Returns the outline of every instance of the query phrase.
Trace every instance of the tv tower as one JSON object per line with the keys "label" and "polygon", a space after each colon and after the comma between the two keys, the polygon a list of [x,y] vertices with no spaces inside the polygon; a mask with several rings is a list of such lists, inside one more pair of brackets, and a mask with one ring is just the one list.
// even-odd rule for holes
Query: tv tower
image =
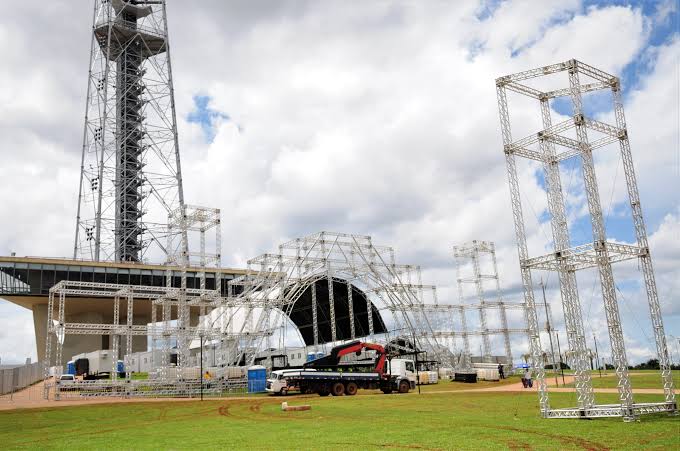
{"label": "tv tower", "polygon": [[74,257],[98,261],[140,261],[145,258],[164,260],[166,255],[176,254],[178,249],[167,249],[167,243],[176,242],[186,244],[186,240],[169,240],[167,223],[170,213],[184,210],[184,205],[165,0],[150,1],[132,0],[95,0],[94,9],[80,182],[74,250]]}

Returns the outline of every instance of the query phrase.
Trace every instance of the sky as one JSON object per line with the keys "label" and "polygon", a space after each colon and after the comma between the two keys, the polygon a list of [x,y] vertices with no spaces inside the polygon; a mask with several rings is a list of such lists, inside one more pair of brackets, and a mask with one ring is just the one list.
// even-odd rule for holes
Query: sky
{"label": "sky", "polygon": [[[395,247],[398,261],[422,266],[424,283],[437,284],[440,302],[457,301],[452,247],[475,239],[495,242],[504,299],[521,301],[521,283],[494,84],[498,76],[575,58],[621,77],[628,130],[667,335],[680,338],[680,39],[677,1],[406,1],[341,2],[244,0],[187,2],[169,0],[168,13],[180,150],[187,203],[222,208],[222,265],[241,268],[249,258],[275,249],[280,242],[322,230],[371,235],[375,242]],[[0,147],[0,255],[70,256],[73,242],[92,15],[90,0],[56,0],[48,2],[18,2],[0,20]],[[635,363],[653,357],[655,348],[640,269],[635,261],[614,266],[628,358]],[[623,169],[616,146],[595,152],[596,169],[609,238],[622,242],[634,242]],[[519,170],[530,254],[539,256],[550,251],[551,232],[541,167],[521,163]],[[31,312],[0,300],[0,357],[3,362],[21,362],[36,355]],[[583,271],[578,278],[588,346],[597,338],[600,355],[609,356],[607,327],[595,271]],[[569,162],[562,167],[573,245],[593,240],[578,166]],[[541,114],[537,104],[509,97],[515,138],[534,133]],[[564,331],[556,275],[543,274],[556,328]],[[612,121],[611,105],[596,97],[586,112],[601,120]],[[553,101],[553,123],[572,113],[566,101]],[[527,349],[526,339],[516,335],[512,340],[516,358]],[[678,340],[670,346],[674,361],[680,361]]]}

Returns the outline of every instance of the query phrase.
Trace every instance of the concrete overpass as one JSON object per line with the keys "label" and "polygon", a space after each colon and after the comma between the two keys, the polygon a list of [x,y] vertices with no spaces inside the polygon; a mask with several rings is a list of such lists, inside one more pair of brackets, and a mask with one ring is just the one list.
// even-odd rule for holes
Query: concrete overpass
{"label": "concrete overpass", "polygon": [[[44,359],[48,298],[49,289],[59,281],[64,280],[151,286],[166,286],[166,276],[167,266],[128,262],[95,262],[55,258],[33,257],[0,257],[0,298],[8,301],[32,311],[33,317],[38,359]],[[99,298],[77,297],[70,298],[66,321],[84,323],[112,323],[113,298]],[[72,355],[101,349],[110,349],[109,335],[83,335],[81,336],[69,336],[64,345],[64,356],[69,359]],[[247,272],[241,269],[219,268],[206,268],[206,289],[215,289],[215,278],[218,273],[222,280],[222,293],[226,295],[226,282]],[[135,304],[134,324],[148,324],[151,320],[151,302],[141,300]],[[192,267],[187,270],[187,288],[200,288],[199,269]],[[144,351],[148,348],[146,336],[133,338],[133,352]],[[181,274],[178,270],[173,270],[173,286],[179,287]],[[192,311],[191,324],[195,325],[198,321],[198,314]]]}
{"label": "concrete overpass", "polygon": [[[129,262],[99,262],[43,257],[0,257],[0,298],[32,311],[38,359],[44,360],[49,289],[61,280],[165,287],[167,266]],[[65,322],[73,323],[113,324],[113,298],[69,296]],[[312,300],[311,286],[302,292],[290,313],[290,320],[298,327],[306,345],[313,345]],[[352,338],[346,281],[334,278],[333,285],[337,338],[343,340]],[[74,355],[101,349],[111,349],[110,335],[68,335],[63,346],[63,356],[66,360]],[[328,281],[321,280],[316,282],[319,343],[331,342],[330,300]],[[354,329],[359,337],[368,334],[369,313],[366,295],[358,287],[353,287]],[[221,268],[206,268],[206,289],[215,289],[216,274],[221,278],[222,296],[227,295],[227,281],[247,273],[245,269]],[[151,322],[151,303],[148,299],[135,301],[134,324],[147,324]],[[377,308],[372,304],[371,314],[375,333],[385,333],[386,326]],[[191,267],[187,269],[187,288],[200,288],[199,268]],[[148,343],[146,336],[137,336],[133,338],[132,352],[146,351]],[[190,309],[190,325],[197,326],[199,317],[197,309]],[[181,275],[179,270],[173,270],[172,286],[180,287]],[[124,322],[125,314],[122,310],[120,321]]]}

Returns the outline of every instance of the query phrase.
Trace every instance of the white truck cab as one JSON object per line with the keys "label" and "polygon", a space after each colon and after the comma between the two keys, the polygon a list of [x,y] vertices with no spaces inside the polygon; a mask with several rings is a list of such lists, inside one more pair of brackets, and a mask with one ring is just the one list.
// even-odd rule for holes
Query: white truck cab
{"label": "white truck cab", "polygon": [[72,374],[63,374],[59,377],[58,382],[61,384],[71,384],[75,383],[76,380],[74,375]]}
{"label": "white truck cab", "polygon": [[385,372],[394,376],[407,378],[411,386],[411,389],[415,388],[417,380],[414,361],[409,359],[394,358],[386,362]]}
{"label": "white truck cab", "polygon": [[312,369],[287,369],[285,370],[280,370],[272,371],[269,378],[267,380],[265,390],[270,393],[283,395],[287,395],[290,388],[287,383],[286,376],[293,374],[298,374],[302,371],[307,372],[316,370]]}

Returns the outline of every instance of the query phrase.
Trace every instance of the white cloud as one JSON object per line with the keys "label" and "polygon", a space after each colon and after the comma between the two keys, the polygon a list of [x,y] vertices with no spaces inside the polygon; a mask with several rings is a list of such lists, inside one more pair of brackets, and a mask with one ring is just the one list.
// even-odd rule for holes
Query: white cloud
{"label": "white cloud", "polygon": [[[272,249],[283,240],[324,229],[374,235],[376,241],[395,246],[400,261],[422,264],[443,293],[454,291],[451,245],[478,238],[497,242],[499,270],[510,297],[518,298],[520,281],[493,82],[497,76],[574,57],[616,74],[639,55],[648,37],[650,24],[639,9],[624,7],[583,8],[579,1],[504,2],[490,18],[477,19],[478,2],[365,2],[350,9],[342,2],[271,2],[270,7],[244,2],[171,2],[168,7],[186,197],[189,203],[221,207],[223,214],[223,253],[225,266],[242,266],[246,259]],[[81,0],[75,10],[72,2],[52,2],[50,8],[22,5],[11,21],[0,19],[0,49],[6,69],[0,76],[0,177],[10,189],[0,190],[0,201],[8,214],[0,215],[0,253],[70,255],[72,242],[89,37],[90,1]],[[677,198],[665,188],[678,180],[671,149],[678,124],[665,112],[678,106],[666,91],[676,89],[672,71],[676,41],[653,51],[652,70],[626,102],[631,138],[645,206],[665,213],[677,211]],[[543,253],[551,228],[538,222],[547,202],[534,176],[535,166],[520,167],[529,245],[534,254]],[[199,125],[186,120],[197,94],[211,96],[211,106],[229,115],[233,121],[218,121],[214,142],[206,145]],[[658,281],[677,280],[677,270],[659,257]],[[537,117],[537,106],[522,106],[511,111],[521,118]],[[76,11],[67,21],[54,20],[64,9]],[[647,149],[659,149],[663,165]],[[0,327],[20,320],[0,318]],[[469,50],[482,43],[474,56]],[[615,200],[626,200],[622,190]]]}

